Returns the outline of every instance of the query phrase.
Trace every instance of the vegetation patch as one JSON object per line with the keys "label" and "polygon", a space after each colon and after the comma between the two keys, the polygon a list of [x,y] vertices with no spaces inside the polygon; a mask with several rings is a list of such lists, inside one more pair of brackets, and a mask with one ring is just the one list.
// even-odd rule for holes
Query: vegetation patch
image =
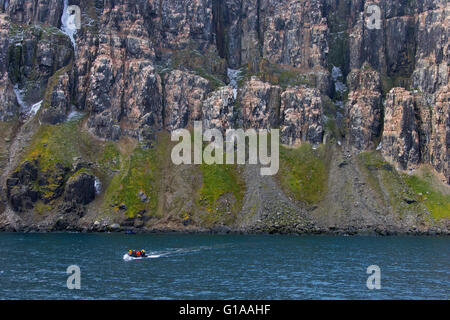
{"label": "vegetation patch", "polygon": [[431,171],[425,171],[421,176],[417,175],[411,175],[400,173],[390,164],[384,160],[379,152],[371,151],[358,154],[358,161],[365,177],[372,189],[378,194],[380,199],[388,200],[391,207],[401,214],[406,214],[414,212],[428,212],[432,218],[438,220],[442,218],[446,218],[450,216],[450,194],[439,189]]}
{"label": "vegetation patch", "polygon": [[297,200],[310,204],[316,203],[322,200],[327,191],[328,172],[327,145],[321,145],[315,151],[310,144],[305,143],[297,148],[291,148],[280,146],[280,166],[278,178],[284,191],[291,195]]}
{"label": "vegetation patch", "polygon": [[433,218],[437,220],[450,217],[450,193],[444,193],[435,186],[435,182],[433,180],[433,175],[430,170],[426,170],[422,176],[410,175],[403,174],[403,176],[408,186],[415,194],[415,200],[419,202],[424,204]]}
{"label": "vegetation patch", "polygon": [[265,59],[260,59],[257,72],[251,72],[248,67],[242,69],[241,79],[238,83],[240,87],[245,81],[250,79],[252,76],[256,76],[265,82],[271,83],[273,85],[278,85],[284,89],[288,87],[299,86],[303,85],[314,88],[317,87],[317,75],[313,72],[307,72],[291,66],[285,65],[274,64]]}
{"label": "vegetation patch", "polygon": [[31,143],[25,151],[23,160],[37,163],[39,178],[33,187],[34,190],[38,191],[42,200],[46,204],[58,198],[62,193],[64,185],[69,177],[74,163],[78,158],[82,158],[88,161],[95,161],[95,160],[102,148],[95,144],[88,133],[82,132],[80,126],[80,121],[71,121],[55,125],[42,125],[40,126]]}
{"label": "vegetation patch", "polygon": [[[202,185],[199,191],[198,206],[205,208],[208,213],[204,219],[206,224],[212,224],[218,221],[222,221],[233,222],[242,205],[245,189],[245,182],[241,179],[237,165],[231,165],[225,164],[221,165],[217,164],[209,165],[204,164],[200,165],[203,181]],[[234,203],[230,203],[226,204],[220,203],[223,196],[228,194],[233,196]],[[226,202],[229,200],[223,200]]]}
{"label": "vegetation patch", "polygon": [[44,215],[42,214],[46,213],[50,212],[53,208],[52,206],[41,201],[37,201],[35,205],[35,212],[39,214],[40,215]]}
{"label": "vegetation patch", "polygon": [[408,199],[414,199],[414,195],[407,187],[401,176],[391,164],[384,160],[380,152],[374,151],[369,151],[358,154],[357,159],[359,165],[365,178],[372,190],[374,190],[376,195],[378,195],[378,200],[384,203],[386,200],[392,208],[401,214],[406,214],[412,211],[417,211],[420,209],[416,202],[407,203]]}
{"label": "vegetation patch", "polygon": [[[111,210],[116,213],[123,211],[129,217],[133,217],[146,214],[154,216],[157,214],[158,197],[162,175],[162,165],[166,161],[167,153],[166,143],[168,143],[168,137],[159,134],[157,146],[151,149],[146,149],[140,146],[134,149],[129,155],[125,154],[119,154],[116,146],[110,145],[105,148],[107,152],[101,161],[103,164],[112,163],[116,166],[120,165],[120,172],[113,177],[106,191],[104,205],[104,209],[110,212]],[[120,161],[117,160],[120,156]]]}
{"label": "vegetation patch", "polygon": [[85,153],[91,154],[94,159],[98,149],[88,133],[80,131],[80,121],[71,121],[55,125],[41,125],[26,153],[25,160],[31,160],[38,159],[40,170],[44,171],[59,163],[70,168],[75,158],[80,157]]}
{"label": "vegetation patch", "polygon": [[225,85],[226,73],[226,60],[220,58],[215,51],[209,50],[205,54],[201,54],[191,45],[185,49],[174,52],[168,67],[161,71],[166,72],[175,69],[179,69],[181,70],[186,69],[192,71],[197,75],[202,77],[208,80],[212,90],[215,90],[220,87]]}
{"label": "vegetation patch", "polygon": [[106,169],[118,170],[120,169],[121,157],[120,151],[114,143],[110,142],[104,148],[102,155],[99,160],[99,164],[103,169],[108,170]]}

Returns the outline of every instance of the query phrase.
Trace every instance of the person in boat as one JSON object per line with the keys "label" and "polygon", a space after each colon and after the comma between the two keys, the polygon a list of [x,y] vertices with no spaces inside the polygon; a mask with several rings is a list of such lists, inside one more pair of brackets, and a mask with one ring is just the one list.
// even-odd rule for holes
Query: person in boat
{"label": "person in boat", "polygon": [[129,250],[128,253],[128,255],[134,257],[146,257],[146,254],[144,249],[140,250],[142,251]]}
{"label": "person in boat", "polygon": [[137,254],[135,250],[129,250],[128,255],[132,257],[137,257]]}

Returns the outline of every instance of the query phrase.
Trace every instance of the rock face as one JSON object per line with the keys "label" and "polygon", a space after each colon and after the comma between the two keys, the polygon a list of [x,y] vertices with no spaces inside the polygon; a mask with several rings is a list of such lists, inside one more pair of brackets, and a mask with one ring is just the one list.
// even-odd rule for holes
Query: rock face
{"label": "rock face", "polygon": [[71,78],[67,72],[62,73],[61,75],[58,73],[53,76],[55,83],[54,87],[48,86],[50,87],[46,90],[50,93],[44,97],[43,105],[39,114],[39,119],[42,123],[46,123],[54,125],[66,121],[66,115],[71,108],[70,103],[72,99],[70,94],[72,91],[73,85],[71,81]]}
{"label": "rock face", "polygon": [[280,127],[281,142],[290,145],[295,145],[305,141],[314,144],[321,144],[323,136],[323,108],[320,93],[317,89],[301,88],[289,88],[281,94],[281,106],[280,110],[281,118],[281,129]]}
{"label": "rock face", "polygon": [[13,86],[9,78],[8,73],[8,50],[10,41],[8,36],[10,25],[6,14],[0,14],[0,100],[2,101],[2,105],[0,108],[0,121],[7,121],[12,119],[18,115],[19,107],[13,90]]}
{"label": "rock face", "polygon": [[93,201],[95,198],[96,191],[95,188],[95,176],[84,172],[78,174],[77,173],[68,180],[66,184],[64,196],[65,201],[70,202],[74,201],[79,204],[86,205]]}
{"label": "rock face", "polygon": [[380,88],[380,75],[366,64],[362,69],[353,70],[348,76],[347,82],[350,91],[346,105],[346,110],[349,127],[349,141],[352,146],[359,150],[366,150],[374,146],[374,139],[380,135],[382,124],[382,102]]}
{"label": "rock face", "polygon": [[448,184],[450,184],[450,130],[450,87],[447,85],[440,90],[437,94],[436,100],[435,111],[432,116],[433,127],[430,142],[430,153],[431,151],[430,159],[432,164],[438,172],[442,172],[447,181]]}
{"label": "rock face", "polygon": [[204,128],[208,128],[212,129],[215,128],[224,131],[233,127],[236,122],[236,111],[234,91],[233,87],[226,86],[212,93],[204,100],[203,105],[203,114],[202,116],[203,120],[202,124]]}
{"label": "rock face", "polygon": [[130,63],[126,81],[125,81],[127,89],[124,94],[125,105],[122,112],[128,116],[124,122],[126,130],[125,133],[134,136],[140,136],[143,130],[150,128],[157,130],[161,129],[163,125],[163,98],[161,78],[156,72],[154,68],[149,61],[144,60]]}
{"label": "rock face", "polygon": [[69,38],[64,35],[60,30],[49,26],[40,26],[14,25],[10,30],[9,34],[10,40],[8,69],[9,77],[23,92],[23,101],[30,104],[42,100],[49,78],[58,70],[64,67],[70,62],[73,57],[72,45]]}
{"label": "rock face", "polygon": [[450,37],[449,33],[450,17],[450,7],[447,1],[432,1],[423,6],[429,10],[421,12],[416,18],[416,55],[415,68],[412,77],[412,87],[417,88],[424,92],[432,94],[448,84],[449,78],[449,45]]}
{"label": "rock face", "polygon": [[209,91],[209,84],[207,80],[199,76],[190,73],[177,70],[174,70],[165,76],[164,81],[165,103],[166,106],[165,111],[167,115],[165,126],[169,131],[181,128],[185,128],[188,124],[192,124],[196,120],[201,120],[202,114],[202,109],[203,101]]}
{"label": "rock face", "polygon": [[388,159],[399,164],[402,169],[411,168],[419,163],[420,159],[420,142],[419,131],[415,115],[415,105],[414,96],[409,92],[402,88],[393,88],[387,95],[384,118],[384,128],[382,144],[382,151],[384,156]]}
{"label": "rock face", "polygon": [[327,37],[328,27],[326,22],[326,18],[322,16],[322,2],[314,0],[312,1],[269,1],[265,10],[263,51],[263,55],[268,58],[271,62],[290,65],[295,67],[312,68],[316,66],[326,66],[328,49]]}
{"label": "rock face", "polygon": [[393,88],[387,95],[385,107],[384,128],[382,146],[383,155],[388,159],[398,164],[403,169],[413,169],[420,163],[430,163],[436,170],[442,174],[447,183],[449,178],[448,173],[449,141],[449,105],[448,86],[440,89],[436,96],[436,102],[433,109],[427,104],[423,93],[412,93],[402,88]]}
{"label": "rock face", "polygon": [[63,9],[63,1],[54,1],[44,0],[32,1],[14,0],[10,0],[7,9],[11,18],[20,23],[31,24],[48,24],[55,27],[59,26]]}
{"label": "rock face", "polygon": [[281,89],[279,86],[275,86],[264,82],[253,76],[249,81],[245,83],[239,95],[239,102],[242,107],[242,113],[243,125],[245,128],[264,129],[276,127],[278,124],[279,120]]}
{"label": "rock face", "polygon": [[38,192],[33,188],[32,183],[38,180],[38,173],[37,164],[34,162],[25,161],[17,171],[15,171],[7,181],[7,196],[13,209],[19,212],[25,209],[29,209],[33,207],[34,203],[38,200]]}
{"label": "rock face", "polygon": [[[82,133],[76,147],[83,157],[106,176],[105,188],[135,171],[129,164],[151,159],[141,174],[157,171],[151,164],[165,161],[148,155],[130,156],[133,149],[145,153],[164,141],[161,136],[179,128],[190,128],[194,120],[202,121],[204,128],[217,128],[223,132],[228,128],[261,129],[280,128],[282,144],[294,146],[304,143],[318,145],[326,141],[327,147],[337,141],[334,163],[328,174],[331,185],[328,200],[331,205],[341,198],[356,199],[367,211],[356,225],[379,223],[383,220],[375,204],[360,195],[364,187],[354,186],[350,189],[343,179],[351,179],[351,184],[364,183],[354,177],[356,163],[348,159],[361,152],[375,153],[402,170],[416,169],[427,163],[450,185],[449,154],[450,135],[449,100],[449,50],[450,4],[445,0],[408,1],[364,0],[168,0],[68,0],[67,5],[78,5],[81,10],[81,27],[74,36],[74,42],[60,30],[65,1],[58,0],[0,0],[0,132],[12,122],[17,126],[0,145],[1,150],[11,149],[15,159],[5,162],[5,171],[0,172],[0,179],[7,194],[0,211],[5,207],[24,216],[43,204],[58,204],[66,212],[80,212],[58,226],[63,229],[83,218],[84,208],[95,204],[95,183],[91,174],[74,175],[74,163],[67,154],[44,164],[38,155],[45,152],[46,139],[58,128],[67,133],[76,126],[63,124],[73,107],[87,115],[77,123],[75,134]],[[186,227],[196,223],[188,213],[195,211],[196,201],[176,198],[185,194],[172,186],[150,193],[164,184],[146,177],[146,182],[154,184],[146,192],[153,208],[171,208],[163,220],[169,225],[180,213],[176,203],[184,203]],[[299,219],[304,219],[301,229],[318,222],[303,216],[318,210],[298,206],[280,194],[275,181],[263,180],[259,186],[251,180],[252,170],[246,168],[248,189],[257,194],[261,185],[271,186],[260,198],[278,199]],[[183,177],[173,180],[191,190],[191,199],[197,195],[195,187],[202,183],[199,171],[183,168]],[[338,201],[343,205],[325,217],[323,223],[339,223],[340,212],[358,212],[351,201]],[[367,10],[375,4],[380,10],[380,27],[371,28]],[[32,157],[23,157],[34,136],[42,139],[42,148]],[[274,202],[259,213],[276,221],[280,210]],[[220,197],[227,208],[241,204],[229,202],[230,196],[223,193]],[[154,203],[158,192],[166,193],[164,206]],[[40,100],[41,106],[35,117],[28,109]],[[246,202],[244,211],[251,215],[253,206]],[[348,218],[344,225],[349,226],[358,218]],[[395,217],[390,217],[390,225],[395,225]],[[347,160],[339,160],[343,151]],[[101,157],[95,153],[104,148]],[[331,135],[337,139],[323,139]]]}

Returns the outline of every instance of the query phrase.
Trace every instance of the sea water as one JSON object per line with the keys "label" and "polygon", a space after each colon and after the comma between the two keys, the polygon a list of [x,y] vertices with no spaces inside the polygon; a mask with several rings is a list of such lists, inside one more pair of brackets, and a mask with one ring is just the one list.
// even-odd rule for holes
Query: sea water
{"label": "sea water", "polygon": [[[446,237],[395,236],[389,237],[363,236],[293,236],[271,235],[172,235],[78,234],[74,233],[40,234],[0,233],[0,299],[420,299],[450,299],[450,239]],[[67,289],[67,268],[74,265],[80,268],[80,289]],[[366,283],[371,274],[367,274],[367,268],[372,265],[379,266],[381,289],[369,290]],[[131,249],[138,250],[145,249],[150,257],[145,259],[127,259],[125,255]]]}

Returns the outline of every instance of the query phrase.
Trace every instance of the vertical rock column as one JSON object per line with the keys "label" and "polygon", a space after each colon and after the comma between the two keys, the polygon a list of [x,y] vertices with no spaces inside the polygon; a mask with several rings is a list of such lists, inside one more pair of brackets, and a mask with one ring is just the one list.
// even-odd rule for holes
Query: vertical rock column
{"label": "vertical rock column", "polygon": [[382,154],[388,160],[397,164],[400,168],[404,170],[415,167],[420,161],[420,143],[419,130],[415,116],[414,99],[413,94],[402,88],[394,88],[387,94],[384,117],[384,129],[382,143]]}
{"label": "vertical rock column", "polygon": [[363,151],[374,147],[374,141],[380,134],[382,126],[382,96],[380,90],[380,75],[366,64],[360,69],[351,71],[347,78],[348,86],[350,91],[346,105],[346,110],[348,121],[348,138],[351,145],[358,150]]}

